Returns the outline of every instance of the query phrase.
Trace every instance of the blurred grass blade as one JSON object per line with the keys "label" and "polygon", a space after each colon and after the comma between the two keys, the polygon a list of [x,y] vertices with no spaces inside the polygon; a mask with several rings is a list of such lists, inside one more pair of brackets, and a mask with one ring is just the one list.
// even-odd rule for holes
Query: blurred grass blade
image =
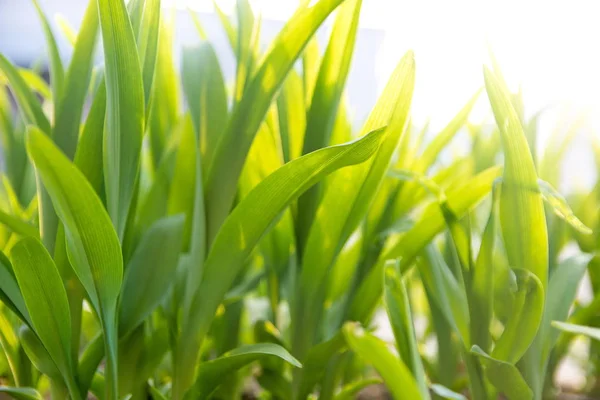
{"label": "blurred grass blade", "polygon": [[208,39],[206,32],[206,31],[196,12],[189,7],[188,6],[187,10],[193,22],[197,32],[201,39],[206,40]]}
{"label": "blurred grass blade", "polygon": [[496,235],[497,215],[499,192],[494,189],[492,197],[492,203],[489,216],[484,230],[478,255],[471,276],[470,291],[472,298],[470,302],[470,307],[473,321],[478,321],[471,326],[472,338],[472,343],[477,345],[486,351],[490,350],[491,343],[490,326],[493,317],[494,269],[494,256]]}
{"label": "blurred grass blade", "polygon": [[236,104],[227,127],[216,148],[214,158],[206,177],[206,193],[209,243],[211,243],[221,225],[230,211],[234,198],[238,180],[251,144],[279,88],[308,41],[325,19],[343,0],[320,0],[311,7],[301,7],[287,23],[274,41],[260,63],[247,88],[240,102]]}
{"label": "blurred grass blade", "polygon": [[485,369],[486,376],[492,384],[510,400],[529,400],[533,399],[533,393],[524,380],[517,367],[507,362],[492,358],[477,346],[473,346],[471,353],[479,357],[483,364]]}
{"label": "blurred grass blade", "polygon": [[51,128],[48,119],[42,109],[41,105],[19,72],[7,58],[0,54],[0,69],[5,75],[16,98],[25,123],[30,124],[34,124],[40,129],[47,134],[51,134]]}
{"label": "blurred grass blade", "polygon": [[384,131],[379,129],[352,143],[323,149],[286,164],[270,175],[245,197],[226,220],[209,252],[204,268],[203,278],[191,304],[190,313],[185,320],[182,335],[182,342],[186,345],[179,348],[176,357],[177,363],[182,369],[183,376],[175,375],[175,399],[180,395],[178,391],[190,385],[193,371],[188,370],[195,364],[198,350],[220,303],[244,264],[245,260],[259,240],[280,214],[290,203],[311,186],[335,170],[346,166],[364,162],[376,152],[384,136]]}
{"label": "blurred grass blade", "polygon": [[94,190],[100,198],[104,198],[103,186],[104,182],[102,145],[106,107],[106,89],[104,81],[101,83],[93,100],[86,120],[83,127],[74,159],[75,164],[86,178]]}
{"label": "blurred grass blade", "polygon": [[23,387],[19,388],[14,387],[0,386],[0,393],[6,394],[10,396],[16,400],[43,400],[42,396],[36,389]]}
{"label": "blurred grass blade", "polygon": [[174,276],[178,258],[182,245],[182,237],[184,221],[184,216],[180,214],[175,216],[164,218],[156,222],[145,232],[130,261],[124,277],[119,318],[119,332],[121,337],[126,335],[139,325],[156,307],[167,294]]}
{"label": "blurred grass blade", "polygon": [[126,223],[138,172],[144,127],[144,93],[143,82],[134,34],[123,0],[97,0],[104,48],[106,88],[107,98],[106,121],[103,147],[104,159],[104,177],[108,211],[119,238],[123,238]]}
{"label": "blurred grass blade", "polygon": [[584,326],[568,323],[557,321],[552,321],[552,326],[564,332],[586,336],[591,338],[595,340],[600,340],[600,328]]}
{"label": "blurred grass blade", "polygon": [[0,224],[3,225],[15,233],[24,236],[28,236],[39,237],[38,229],[34,226],[27,222],[22,220],[19,218],[9,214],[4,211],[0,210]]}
{"label": "blurred grass blade", "polygon": [[79,170],[66,158],[47,136],[35,128],[30,128],[27,135],[27,149],[39,175],[50,195],[57,213],[65,228],[68,257],[75,272],[86,290],[94,308],[100,318],[107,348],[107,381],[111,386],[112,396],[116,397],[116,305],[121,286],[123,270],[121,250],[118,238],[108,215],[96,193]]}
{"label": "blurred grass blade", "polygon": [[46,45],[48,52],[50,68],[50,81],[52,86],[53,98],[55,103],[59,102],[61,98],[64,85],[64,69],[54,34],[47,18],[40,6],[38,0],[32,0],[42,26],[46,42]]}
{"label": "blurred grass blade", "polygon": [[406,366],[390,352],[383,341],[368,333],[356,323],[347,323],[343,328],[345,337],[349,347],[360,357],[373,366],[381,376],[387,387],[395,400],[429,399],[421,394],[417,383]]}
{"label": "blurred grass blade", "polygon": [[66,38],[70,45],[74,47],[76,43],[77,39],[77,33],[66,18],[61,14],[55,14],[55,21],[64,37]]}
{"label": "blurred grass blade", "polygon": [[306,129],[306,110],[303,98],[303,91],[302,80],[298,72],[292,70],[288,75],[283,85],[277,101],[277,106],[279,118],[279,125],[284,163],[302,156],[302,145]]}
{"label": "blurred grass blade", "polygon": [[32,326],[31,319],[16,278],[13,269],[9,260],[4,254],[0,252],[0,300],[24,322],[30,326]]}
{"label": "blurred grass blade", "polygon": [[61,382],[63,379],[57,366],[35,332],[26,325],[22,325],[19,331],[19,340],[25,353],[33,365],[42,373],[46,375],[51,379],[57,382]]}
{"label": "blurred grass blade", "polygon": [[262,343],[258,344],[241,346],[231,351],[216,359],[200,364],[199,368],[199,372],[193,387],[188,392],[185,397],[186,400],[201,399],[207,398],[220,384],[228,375],[248,364],[266,357],[277,357],[298,368],[302,367],[300,363],[286,350],[281,346],[271,343]]}
{"label": "blurred grass blade", "polygon": [[144,91],[145,109],[148,109],[149,103],[151,96],[153,83],[155,75],[155,70],[158,53],[159,32],[161,21],[161,0],[145,0],[139,35],[137,40],[138,44],[140,65],[142,69],[142,79]]}
{"label": "blurred grass blade", "polygon": [[356,399],[356,396],[364,389],[368,387],[373,385],[377,385],[382,383],[381,379],[377,378],[370,378],[351,383],[344,386],[335,396],[333,400],[351,400]]}
{"label": "blurred grass blade", "polygon": [[183,52],[182,73],[182,84],[196,133],[202,154],[202,163],[205,170],[210,166],[218,142],[222,135],[224,127],[227,125],[228,113],[227,94],[224,79],[217,56],[211,44],[206,41],[197,46],[184,48]]}
{"label": "blurred grass blade", "polygon": [[216,0],[213,0],[213,5],[225,32],[232,50],[236,53],[237,45],[237,36],[236,31],[227,14],[221,8]]}
{"label": "blurred grass blade", "polygon": [[589,228],[580,220],[575,216],[566,199],[553,187],[548,183],[542,180],[538,180],[540,191],[544,200],[549,204],[556,215],[580,233],[588,236],[594,232]]}
{"label": "blurred grass blade", "polygon": [[327,370],[330,361],[338,354],[345,350],[347,346],[343,334],[340,332],[328,340],[320,343],[310,348],[304,361],[298,385],[298,389],[296,390],[294,399],[306,399],[310,394],[316,384],[320,381]]}
{"label": "blurred grass blade", "polygon": [[467,398],[462,394],[455,392],[444,386],[439,384],[432,384],[430,387],[433,393],[441,398],[449,400],[467,400]]}
{"label": "blurred grass blade", "polygon": [[81,25],[81,30],[78,35],[74,47],[72,59],[66,74],[62,98],[55,99],[55,107],[57,108],[56,119],[53,130],[54,140],[61,149],[72,160],[76,151],[80,130],[80,123],[86,96],[90,81],[94,58],[94,54],[98,29],[98,14],[96,0],[90,0]]}
{"label": "blurred grass blade", "polygon": [[384,272],[384,302],[388,317],[389,318],[399,354],[402,360],[415,379],[422,397],[427,399],[429,392],[427,386],[425,373],[418,349],[409,300],[405,286],[400,275],[396,261],[389,261],[386,265]]}
{"label": "blurred grass blade", "polygon": [[14,272],[22,292],[24,301],[29,311],[33,327],[38,336],[58,368],[71,392],[77,393],[78,389],[73,377],[73,366],[71,362],[71,321],[68,301],[66,291],[57,268],[44,246],[35,238],[26,238],[16,243],[11,252],[11,259],[14,266]]}

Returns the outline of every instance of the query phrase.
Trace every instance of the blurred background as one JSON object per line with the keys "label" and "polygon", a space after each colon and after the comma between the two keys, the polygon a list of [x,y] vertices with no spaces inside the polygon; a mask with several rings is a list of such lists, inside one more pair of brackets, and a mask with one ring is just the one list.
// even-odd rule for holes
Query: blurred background
{"label": "blurred background", "polygon": [[[544,140],[556,130],[566,132],[574,122],[583,119],[566,158],[565,190],[582,186],[589,187],[595,179],[590,152],[582,152],[600,127],[600,26],[597,22],[596,2],[591,0],[573,0],[568,2],[467,0],[444,1],[438,0],[364,0],[359,34],[347,88],[347,95],[355,126],[364,121],[397,61],[409,49],[415,50],[417,65],[417,84],[413,101],[413,124],[423,126],[428,120],[430,132],[434,133],[443,127],[483,83],[482,66],[488,59],[487,45],[492,48],[512,89],[516,91],[521,87],[524,95],[526,114],[531,115],[546,108],[540,123],[540,147],[544,146]],[[46,61],[44,38],[31,2],[24,0],[0,0],[0,51],[18,64],[25,66]],[[176,54],[180,53],[181,47],[199,40],[188,11],[197,12],[217,50],[226,76],[232,79],[235,66],[233,56],[215,13],[212,0],[163,0],[163,7],[176,10]],[[87,2],[76,0],[40,0],[40,4],[53,21],[63,56],[70,57],[70,47],[58,26],[63,20],[77,30]],[[251,0],[253,7],[263,15],[262,43],[269,43],[298,5],[298,0]],[[473,121],[493,123],[485,96],[481,96],[479,103],[471,117]],[[216,0],[226,12],[233,12],[233,0]],[[325,46],[330,25],[326,24],[319,33],[320,42]],[[456,151],[461,149],[459,138]]]}

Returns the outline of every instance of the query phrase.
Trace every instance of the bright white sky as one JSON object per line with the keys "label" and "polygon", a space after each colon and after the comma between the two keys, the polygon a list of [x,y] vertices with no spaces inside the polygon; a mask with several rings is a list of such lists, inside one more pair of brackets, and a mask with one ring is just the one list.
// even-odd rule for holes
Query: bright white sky
{"label": "bright white sky", "polygon": [[[482,65],[488,62],[486,43],[491,45],[512,89],[523,88],[527,114],[531,114],[548,105],[557,105],[542,122],[542,133],[548,135],[567,114],[571,119],[583,113],[588,114],[588,123],[582,131],[583,135],[597,135],[600,130],[600,25],[598,21],[600,3],[593,0],[546,1],[518,0],[363,0],[361,27],[385,30],[385,41],[377,60],[379,91],[383,88],[389,74],[402,55],[409,49],[414,49],[417,63],[417,84],[413,101],[413,121],[421,126],[428,118],[432,118],[430,127],[435,130],[446,124],[474,92],[483,85]],[[268,19],[287,19],[293,12],[299,0],[249,0]],[[567,160],[569,164],[586,162],[586,168],[575,169],[574,180],[592,181],[589,154]],[[212,11],[212,0],[170,0],[182,7],[190,7],[198,11]],[[483,95],[472,116],[474,122],[490,116],[487,100]],[[225,10],[233,8],[234,0],[219,0]],[[589,147],[585,139],[579,138],[579,146],[585,150]]]}

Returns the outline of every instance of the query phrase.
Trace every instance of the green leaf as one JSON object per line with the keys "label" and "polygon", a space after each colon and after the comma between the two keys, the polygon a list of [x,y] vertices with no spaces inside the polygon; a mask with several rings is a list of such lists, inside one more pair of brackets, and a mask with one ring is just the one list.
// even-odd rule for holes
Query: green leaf
{"label": "green leaf", "polygon": [[229,212],[234,199],[238,181],[246,156],[254,138],[279,88],[308,41],[325,19],[343,0],[321,0],[311,7],[301,6],[288,22],[271,45],[248,85],[240,102],[236,104],[227,127],[216,148],[213,161],[206,177],[206,193],[209,243],[212,241]]}
{"label": "green leaf", "polygon": [[538,180],[539,187],[543,198],[551,207],[555,214],[556,215],[563,220],[578,232],[585,235],[589,235],[594,232],[575,216],[566,199],[553,187],[548,183],[542,180]]}
{"label": "green leaf", "polygon": [[38,229],[34,226],[27,222],[22,220],[19,218],[9,214],[4,211],[0,210],[0,224],[5,226],[12,231],[20,235],[24,236],[28,236],[39,237]]}
{"label": "green leaf", "polygon": [[302,80],[299,74],[293,69],[288,75],[282,87],[277,103],[281,141],[284,162],[288,162],[301,156],[304,137],[306,129],[306,110],[303,95],[303,91]]}
{"label": "green leaf", "polygon": [[[438,201],[434,201],[425,208],[413,227],[384,249],[376,264],[371,270],[356,292],[350,312],[352,318],[359,321],[365,320],[372,312],[383,291],[381,278],[385,260],[401,258],[401,269],[404,273],[412,264],[415,258],[421,251],[436,235],[444,230],[446,226]],[[457,218],[461,217],[476,205],[491,191],[494,180],[498,178],[501,172],[500,167],[491,167],[465,182],[460,182],[446,190],[446,204]]]}
{"label": "green leaf", "polygon": [[207,35],[205,30],[196,12],[189,7],[187,7],[188,14],[191,18],[193,22],[197,32],[201,39],[205,40],[207,39]]}
{"label": "green leaf", "polygon": [[411,373],[417,383],[422,397],[429,398],[429,391],[427,387],[425,373],[417,345],[416,335],[414,329],[411,309],[406,289],[399,272],[397,261],[388,261],[384,270],[384,301],[388,317],[389,318],[396,342],[397,349],[402,360]]}
{"label": "green leaf", "polygon": [[[204,265],[203,278],[190,306],[190,313],[185,320],[182,335],[182,342],[186,345],[178,349],[177,364],[184,368],[195,365],[198,350],[218,307],[244,264],[245,260],[262,236],[286,207],[302,193],[315,183],[337,169],[365,161],[375,153],[385,133],[380,129],[354,142],[320,150],[286,164],[270,175],[245,197],[229,216],[215,239]],[[182,384],[191,383],[190,371],[186,371]]]}
{"label": "green leaf", "polygon": [[46,134],[50,134],[51,130],[50,124],[42,109],[41,105],[36,98],[19,72],[7,58],[0,54],[0,70],[4,73],[17,100],[22,115],[24,120],[27,124],[34,124]]}
{"label": "green leaf", "polygon": [[123,0],[98,0],[98,5],[104,50],[107,101],[105,133],[103,146],[104,156],[104,176],[108,211],[119,238],[123,238],[125,227],[139,169],[142,140],[144,129],[144,90],[142,76],[133,29]]}
{"label": "green leaf", "polygon": [[125,336],[145,320],[167,294],[170,287],[169,282],[173,282],[178,259],[182,246],[182,237],[184,222],[184,216],[180,214],[175,216],[161,219],[154,223],[145,233],[135,251],[128,265],[124,279],[120,304],[119,325],[120,336]]}
{"label": "green leaf", "polygon": [[290,353],[281,346],[271,343],[262,343],[258,344],[241,346],[231,351],[216,359],[200,364],[199,368],[199,372],[193,387],[186,393],[185,400],[200,399],[206,399],[219,386],[228,375],[238,370],[251,362],[259,360],[265,357],[277,357],[298,368],[303,367]]}
{"label": "green leaf", "polygon": [[4,393],[8,395],[17,400],[43,400],[42,395],[38,391],[33,388],[19,388],[3,386],[0,386],[0,393]]}
{"label": "green leaf", "polygon": [[0,300],[8,307],[24,322],[30,326],[32,326],[31,320],[24,300],[12,267],[8,258],[0,251]]}
{"label": "green leaf", "polygon": [[471,325],[472,343],[478,345],[486,351],[489,351],[491,344],[490,326],[493,317],[494,283],[494,257],[496,234],[498,199],[499,195],[498,191],[493,191],[492,204],[487,222],[484,230],[478,255],[471,275],[470,292],[472,299],[470,302],[470,308],[472,316],[472,320],[478,322]]}
{"label": "green leaf", "polygon": [[477,346],[472,346],[471,353],[479,357],[484,366],[486,376],[489,380],[498,390],[506,395],[509,400],[533,400],[533,393],[523,378],[517,367],[510,363],[492,358]]}
{"label": "green leaf", "polygon": [[227,36],[230,45],[233,51],[235,52],[237,48],[237,38],[236,31],[229,18],[225,12],[221,8],[216,0],[213,0],[213,5]]}
{"label": "green leaf", "polygon": [[346,385],[335,395],[334,400],[351,400],[355,399],[359,392],[368,387],[374,385],[380,384],[382,381],[377,378],[370,378],[351,383]]}
{"label": "green leaf", "polygon": [[300,375],[296,399],[306,399],[312,391],[314,387],[323,377],[328,367],[331,360],[338,354],[345,350],[347,346],[343,334],[340,332],[330,339],[320,343],[310,348],[303,362],[303,369],[299,371]]}
{"label": "green leaf", "polygon": [[514,364],[519,361],[534,339],[536,335],[542,319],[544,306],[544,289],[541,283],[535,274],[527,270],[521,269],[513,269],[517,283],[517,290],[514,296],[513,310],[501,336],[496,342],[493,350],[491,356],[496,359]]}
{"label": "green leaf", "polygon": [[54,140],[67,156],[72,159],[75,154],[80,131],[80,123],[86,96],[90,81],[94,58],[94,54],[98,29],[98,13],[96,0],[90,0],[80,28],[74,48],[72,59],[66,74],[62,96],[55,99],[56,119],[53,130]]}
{"label": "green leaf", "polygon": [[116,385],[116,305],[122,282],[123,268],[121,250],[118,238],[109,217],[100,200],[81,172],[60,151],[47,136],[35,128],[30,128],[27,135],[27,149],[39,175],[48,191],[56,211],[65,228],[68,258],[74,270],[85,289],[95,310],[100,318],[107,347],[107,375],[111,384]]}
{"label": "green leaf", "polygon": [[86,178],[97,194],[102,198],[103,194],[104,175],[103,172],[103,153],[102,149],[104,124],[106,108],[106,87],[103,80],[100,85],[94,98],[81,134],[74,159],[75,164]]}
{"label": "green leaf", "polygon": [[500,198],[500,222],[508,259],[511,267],[527,269],[537,276],[543,287],[547,286],[548,262],[548,238],[542,197],[538,189],[538,180],[532,157],[519,117],[512,105],[508,91],[497,76],[485,68],[484,73],[487,92],[500,132],[505,158],[502,188]]}
{"label": "green leaf", "polygon": [[368,333],[356,323],[346,323],[343,329],[345,337],[349,347],[360,357],[364,360],[373,365],[382,378],[394,399],[398,400],[409,399],[424,399],[414,378],[411,374],[407,366],[392,354],[383,341]]}
{"label": "green leaf", "polygon": [[161,0],[148,0],[144,2],[144,7],[138,39],[139,58],[142,70],[142,77],[144,92],[146,110],[148,107],[152,91],[152,87],[155,75],[155,70],[158,53],[160,24],[161,22]]}
{"label": "green leaf", "polygon": [[40,6],[38,0],[32,0],[41,23],[46,41],[46,45],[49,57],[50,65],[50,80],[53,91],[53,98],[56,103],[62,96],[62,94],[64,83],[64,71],[62,62],[54,34],[51,28],[48,20]]}
{"label": "green leaf", "polygon": [[572,333],[589,337],[595,340],[600,340],[600,328],[597,328],[579,325],[572,324],[558,321],[552,321],[552,326],[564,332]]}
{"label": "green leaf", "polygon": [[[68,301],[66,291],[57,268],[44,246],[36,238],[25,238],[20,241],[12,248],[11,259],[14,266],[14,272],[22,292],[25,303],[30,314],[32,325],[48,353],[69,385],[73,384],[72,377],[71,348],[71,321]],[[71,390],[76,389],[71,386]]]}
{"label": "green leaf", "polygon": [[55,16],[55,21],[64,37],[68,41],[70,45],[74,47],[76,43],[77,39],[77,34],[66,18],[61,14],[57,13]]}
{"label": "green leaf", "polygon": [[228,115],[227,94],[223,76],[217,56],[211,44],[206,41],[197,46],[184,48],[183,52],[182,73],[182,82],[197,137],[199,141],[202,154],[202,161],[204,169],[208,169],[220,138],[227,123]]}
{"label": "green leaf", "polygon": [[432,384],[430,387],[433,393],[434,393],[438,396],[444,399],[451,400],[467,400],[467,398],[463,395],[459,393],[455,392],[444,386],[439,384]]}
{"label": "green leaf", "polygon": [[62,376],[55,362],[51,357],[46,349],[34,331],[24,324],[19,330],[19,341],[31,363],[41,372],[46,375],[51,379],[57,382],[62,382]]}

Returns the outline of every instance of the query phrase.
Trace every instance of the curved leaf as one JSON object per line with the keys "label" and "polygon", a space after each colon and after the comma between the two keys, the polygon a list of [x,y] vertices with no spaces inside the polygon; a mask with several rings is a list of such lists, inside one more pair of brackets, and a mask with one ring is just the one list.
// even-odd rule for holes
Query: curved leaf
{"label": "curved leaf", "polygon": [[39,392],[33,388],[19,388],[3,386],[0,386],[0,393],[4,393],[9,395],[17,400],[43,400],[43,398]]}
{"label": "curved leaf", "polygon": [[391,353],[384,342],[372,335],[366,332],[357,323],[347,323],[343,329],[345,337],[349,347],[364,360],[373,365],[382,378],[395,400],[409,400],[427,399],[420,392],[417,383],[406,366],[397,358]]}
{"label": "curved leaf", "polygon": [[57,268],[44,246],[35,238],[25,238],[20,241],[12,248],[11,259],[14,266],[14,272],[22,292],[25,303],[30,314],[32,325],[41,341],[68,384],[72,373],[71,354],[71,319],[66,291]]}
{"label": "curved leaf", "polygon": [[239,347],[231,351],[216,359],[200,364],[199,368],[199,372],[193,387],[186,393],[185,400],[205,399],[214,391],[227,376],[253,361],[259,360],[264,357],[277,357],[298,368],[303,367],[290,353],[281,346],[271,343],[260,343],[262,344],[247,345]]}

